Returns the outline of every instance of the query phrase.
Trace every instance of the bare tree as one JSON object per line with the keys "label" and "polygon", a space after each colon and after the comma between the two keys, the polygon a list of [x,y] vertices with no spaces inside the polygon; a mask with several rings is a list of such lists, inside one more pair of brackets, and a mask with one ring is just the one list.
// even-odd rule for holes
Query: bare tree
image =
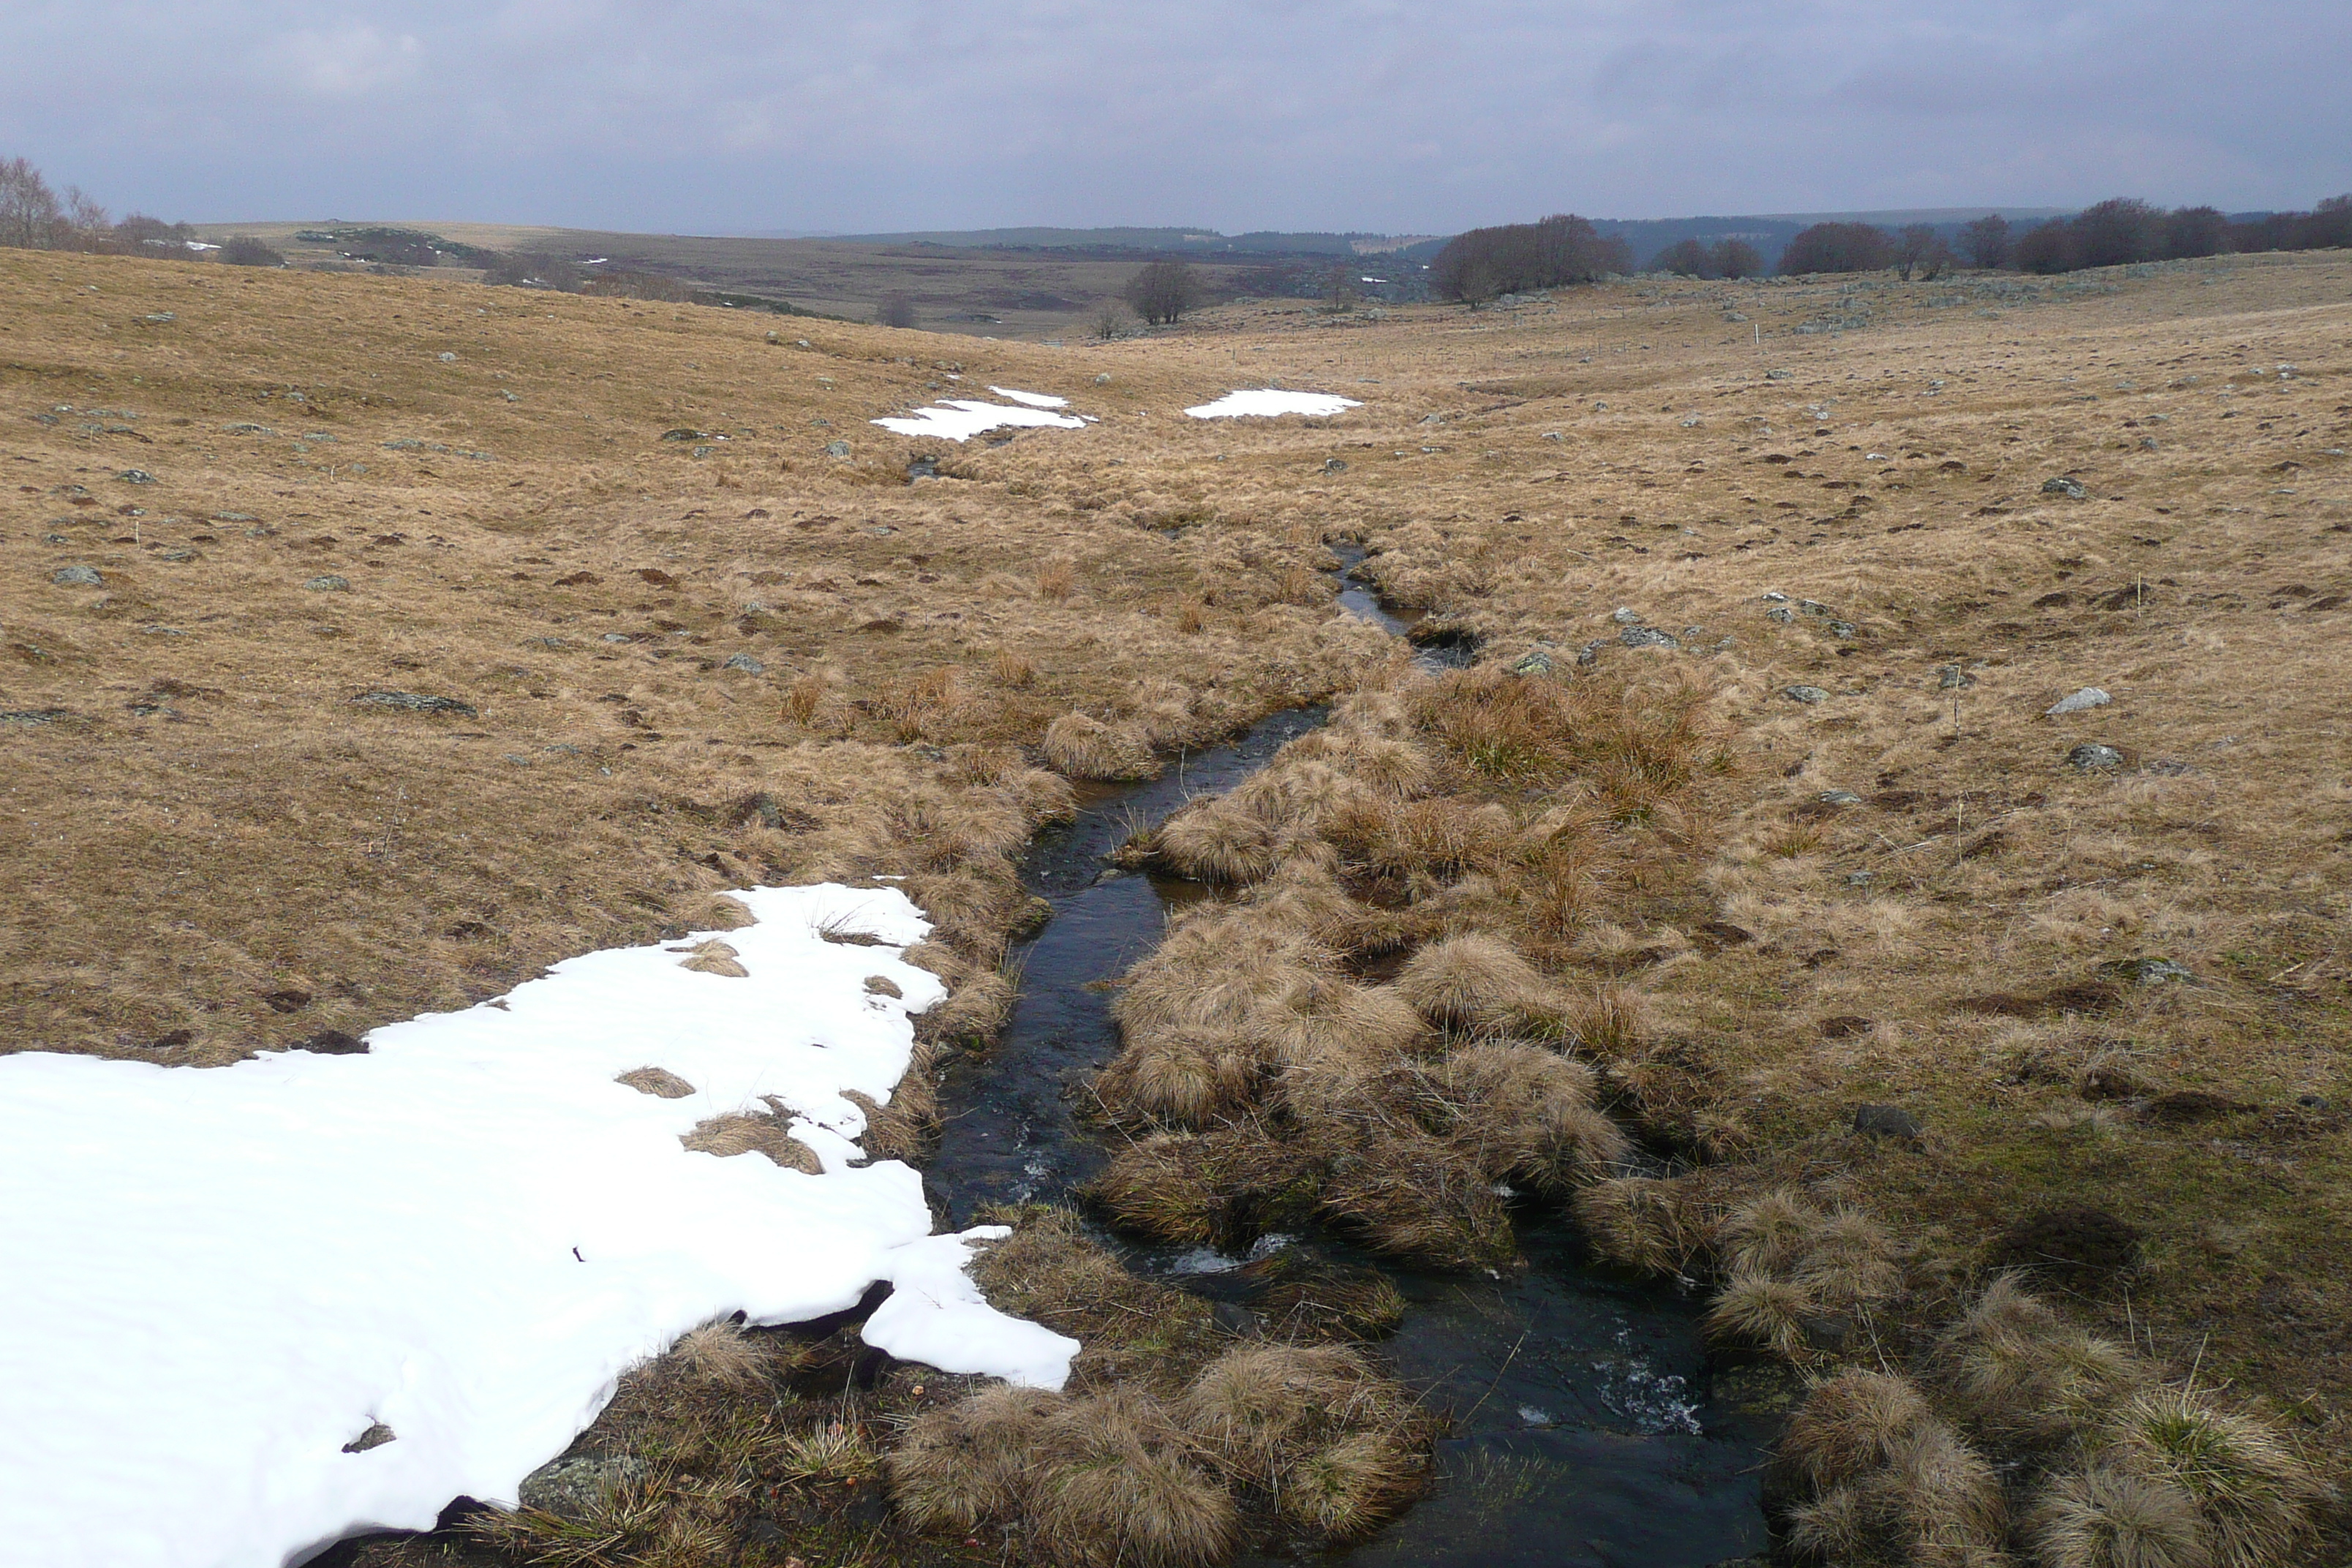
{"label": "bare tree", "polygon": [[1592,282],[1609,274],[1632,272],[1633,260],[1622,238],[1601,237],[1591,222],[1576,215],[1560,214],[1534,224],[1506,225],[1470,230],[1451,238],[1431,264],[1430,286],[1438,298],[1461,300],[1476,306],[1500,293]]}
{"label": "bare tree", "polygon": [[1148,263],[1129,281],[1124,299],[1148,324],[1172,324],[1199,301],[1199,285],[1190,264],[1178,258]]}
{"label": "bare tree", "polygon": [[912,297],[902,291],[895,291],[885,296],[877,310],[876,324],[900,329],[914,329],[919,322]]}
{"label": "bare tree", "polygon": [[1961,245],[1973,265],[1982,269],[1996,269],[2009,263],[2011,249],[2011,233],[2009,222],[1999,214],[1990,214],[1972,220],[1961,229]]}
{"label": "bare tree", "polygon": [[37,168],[23,157],[0,162],[0,246],[26,248],[50,248],[63,215],[58,199]]}
{"label": "bare tree", "polygon": [[1794,236],[1784,251],[1779,268],[1783,274],[1846,273],[1879,270],[1894,264],[1894,247],[1885,230],[1860,222],[1831,222],[1813,225]]}
{"label": "bare tree", "polygon": [[258,237],[250,236],[236,236],[224,241],[218,254],[218,259],[230,265],[258,267],[283,267],[286,259],[281,253]]}
{"label": "bare tree", "polygon": [[2170,260],[2214,256],[2228,248],[2228,219],[2218,209],[2208,205],[2174,209],[2162,222],[2162,254]]}
{"label": "bare tree", "polygon": [[1765,270],[1761,255],[1752,245],[1735,237],[1727,237],[1709,249],[1708,259],[1713,276],[1727,279],[1739,279],[1761,275]]}
{"label": "bare tree", "polygon": [[1107,342],[1124,337],[1131,331],[1135,319],[1133,312],[1121,300],[1105,299],[1097,307],[1091,321],[1091,332],[1097,339]]}
{"label": "bare tree", "polygon": [[1704,278],[1713,276],[1712,258],[1708,247],[1696,237],[1686,237],[1668,245],[1651,258],[1648,268],[1653,271],[1663,271],[1685,277]]}

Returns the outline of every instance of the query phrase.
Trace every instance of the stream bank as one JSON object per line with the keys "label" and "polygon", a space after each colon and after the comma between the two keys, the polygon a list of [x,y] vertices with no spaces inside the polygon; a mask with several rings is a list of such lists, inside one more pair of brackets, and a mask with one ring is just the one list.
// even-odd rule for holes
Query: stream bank
{"label": "stream bank", "polygon": [[[1263,1239],[1353,1268],[1379,1270],[1407,1303],[1402,1326],[1377,1348],[1452,1426],[1437,1447],[1438,1481],[1423,1500],[1371,1541],[1334,1554],[1353,1564],[1573,1565],[1697,1568],[1760,1552],[1768,1544],[1758,1478],[1777,1414],[1759,1394],[1775,1384],[1710,1358],[1699,1331],[1700,1301],[1668,1282],[1637,1280],[1595,1265],[1566,1219],[1525,1206],[1514,1215],[1528,1267],[1504,1278],[1425,1273],[1317,1236]],[[1119,977],[1158,945],[1171,911],[1215,894],[1201,884],[1111,867],[1112,851],[1194,796],[1228,791],[1325,719],[1319,707],[1276,713],[1224,746],[1184,756],[1161,779],[1084,793],[1076,818],[1039,834],[1022,867],[1025,882],[1052,906],[1052,920],[1012,955],[1020,997],[998,1045],[951,1068],[940,1090],[945,1130],[926,1181],[954,1226],[992,1204],[1068,1203],[1107,1161],[1097,1129],[1082,1115],[1092,1079],[1120,1049],[1108,1002]],[[1246,1328],[1254,1280],[1242,1258],[1115,1241],[1129,1267],[1217,1302],[1222,1321]],[[1360,552],[1342,552],[1341,607],[1401,636],[1410,627],[1351,575]],[[1420,650],[1424,668],[1466,663],[1466,648]]]}

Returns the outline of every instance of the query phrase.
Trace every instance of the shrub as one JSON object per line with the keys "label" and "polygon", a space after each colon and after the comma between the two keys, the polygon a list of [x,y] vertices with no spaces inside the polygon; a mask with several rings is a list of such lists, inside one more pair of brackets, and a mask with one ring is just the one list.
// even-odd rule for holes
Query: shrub
{"label": "shrub", "polygon": [[1895,262],[1904,279],[1908,280],[1916,273],[1923,280],[1933,280],[1956,263],[1954,252],[1931,224],[1916,224],[1905,226],[1896,237],[1895,250]]}
{"label": "shrub", "polygon": [[2209,206],[2178,208],[2163,218],[2161,227],[2161,250],[2165,258],[2173,259],[2211,257],[2228,248],[2228,220],[2218,209]]}
{"label": "shrub", "polygon": [[2074,269],[2083,265],[2074,226],[2066,220],[2051,220],[2026,231],[2015,243],[2012,256],[2020,270],[2048,276]]}
{"label": "shrub", "polygon": [[583,279],[580,268],[569,259],[540,252],[520,252],[499,257],[485,271],[482,282],[492,285],[519,287],[566,292],[578,291]]}
{"label": "shrub", "polygon": [[249,236],[236,236],[224,242],[217,255],[219,260],[229,265],[254,267],[282,267],[287,264],[282,254],[261,239]]}
{"label": "shrub", "polygon": [[1174,324],[1199,302],[1200,285],[1191,264],[1180,259],[1167,259],[1147,263],[1130,279],[1123,294],[1127,302],[1148,324]]}
{"label": "shrub", "polygon": [[2007,219],[1997,213],[1978,217],[1963,226],[1960,236],[1961,247],[1972,264],[1979,268],[1991,269],[2001,268],[2009,263],[2011,249],[2011,228]]}
{"label": "shrub", "polygon": [[1727,279],[1738,279],[1759,276],[1766,270],[1761,255],[1751,244],[1736,237],[1727,237],[1717,242],[1709,251],[1709,262],[1714,276]]}
{"label": "shrub", "polygon": [[1134,313],[1121,300],[1105,300],[1097,306],[1090,324],[1092,335],[1101,341],[1109,342],[1126,336],[1132,328],[1135,321]]}
{"label": "shrub", "polygon": [[912,329],[917,326],[918,317],[912,299],[903,291],[895,291],[886,296],[877,307],[876,324],[898,329]]}
{"label": "shrub", "polygon": [[1589,221],[1574,215],[1555,215],[1534,224],[1508,225],[1470,230],[1449,241],[1431,265],[1431,287],[1439,298],[1477,304],[1500,293],[1592,282],[1610,274],[1632,271],[1632,258],[1622,239],[1602,239]]}
{"label": "shrub", "polygon": [[1649,270],[1669,272],[1679,276],[1703,278],[1711,275],[1709,248],[1696,237],[1685,237],[1668,246],[1654,256],[1649,264]]}
{"label": "shrub", "polygon": [[2165,216],[2149,204],[2137,199],[2113,198],[2095,205],[2071,220],[2081,258],[2079,265],[2087,268],[2123,265],[2153,259],[2158,255]]}
{"label": "shrub", "polygon": [[1780,270],[1784,274],[1862,272],[1885,268],[1894,262],[1894,245],[1885,232],[1869,224],[1830,222],[1811,226],[1792,237],[1780,260]]}

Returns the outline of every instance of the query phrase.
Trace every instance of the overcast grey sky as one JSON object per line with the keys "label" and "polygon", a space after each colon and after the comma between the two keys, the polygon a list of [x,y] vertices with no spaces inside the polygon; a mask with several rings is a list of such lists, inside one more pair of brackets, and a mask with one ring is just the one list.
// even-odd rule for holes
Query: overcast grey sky
{"label": "overcast grey sky", "polygon": [[1617,217],[1977,205],[2069,205],[2125,193],[2171,204],[2304,207],[2352,184],[2352,5],[2344,0],[997,0],[659,5],[620,0],[8,0],[0,5],[0,156],[20,153],[112,206],[173,218],[380,217],[499,220],[698,233],[1117,224],[1439,232],[1561,210]]}

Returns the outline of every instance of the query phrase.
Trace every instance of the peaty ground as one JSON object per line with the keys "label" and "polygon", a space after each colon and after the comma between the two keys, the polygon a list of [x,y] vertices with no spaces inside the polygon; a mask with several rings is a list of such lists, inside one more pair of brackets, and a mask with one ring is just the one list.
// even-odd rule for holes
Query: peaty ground
{"label": "peaty ground", "polygon": [[[1705,1056],[1717,1126],[1874,1211],[1955,1279],[1980,1267],[2020,1216],[2095,1207],[2140,1231],[2147,1267],[2075,1311],[2273,1407],[2321,1455],[2352,1451],[2347,1287],[2346,631],[2352,616],[2352,258],[2251,257],[2044,279],[1613,285],[1477,311],[1237,305],[1150,340],[1058,349],[804,321],[439,282],[1,252],[0,848],[9,893],[0,1048],[87,1051],[200,1067],[492,995],[569,953],[687,929],[725,886],[899,873],[944,921],[952,981],[984,976],[1022,910],[1006,858],[1055,800],[1034,772],[1048,724],[1078,710],[1167,752],[1349,685],[1393,657],[1333,604],[1328,542],[1360,542],[1386,593],[1507,661],[1540,647],[1578,681],[1678,668],[1706,687],[1733,764],[1674,834],[1680,874],[1617,885],[1573,947],[1574,982],[1629,987],[1660,1034]],[[993,384],[1066,396],[1099,424],[957,447],[891,437],[866,421]],[[1341,392],[1365,406],[1334,419],[1197,423],[1180,411],[1238,386]],[[1859,1104],[1900,1106],[1925,1134],[1890,1142],[1850,1132]],[[452,700],[438,712],[353,700],[384,691]],[[2111,700],[2053,719],[2044,710],[2086,686]]]}

